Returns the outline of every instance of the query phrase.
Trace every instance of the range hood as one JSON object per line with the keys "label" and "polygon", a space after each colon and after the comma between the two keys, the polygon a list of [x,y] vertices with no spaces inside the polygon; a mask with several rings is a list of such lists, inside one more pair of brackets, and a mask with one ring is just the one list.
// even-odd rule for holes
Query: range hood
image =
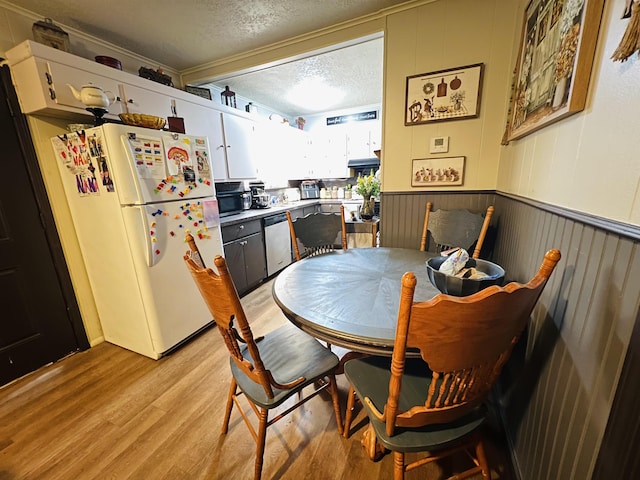
{"label": "range hood", "polygon": [[348,161],[348,167],[356,169],[361,170],[369,168],[374,170],[374,173],[380,166],[380,160],[376,156],[372,158],[358,159],[352,159]]}

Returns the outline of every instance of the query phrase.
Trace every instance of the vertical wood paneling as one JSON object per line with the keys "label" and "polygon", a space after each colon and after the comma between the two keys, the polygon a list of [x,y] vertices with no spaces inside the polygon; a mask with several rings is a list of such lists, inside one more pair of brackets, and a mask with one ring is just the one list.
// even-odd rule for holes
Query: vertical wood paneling
{"label": "vertical wood paneling", "polygon": [[[475,212],[484,212],[495,200],[495,193],[469,193],[453,194],[449,193],[391,194],[382,193],[381,202],[381,227],[381,246],[418,249],[420,245],[426,202],[431,201],[434,209],[454,209],[463,208]],[[499,212],[495,211],[492,220],[492,226],[497,226],[499,222]]]}
{"label": "vertical wood paneling", "polygon": [[629,444],[636,446],[640,443],[640,404],[637,400],[637,393],[640,389],[640,377],[638,373],[640,369],[640,318],[638,318],[633,333],[625,366],[620,378],[619,391],[614,401],[612,412],[605,434],[593,476],[593,480],[607,480],[615,478],[640,478],[640,457],[635,449],[628,449]]}
{"label": "vertical wood paneling", "polygon": [[[545,252],[551,248],[560,248],[563,257],[539,301],[528,328],[505,370],[499,389],[500,405],[517,472],[522,480],[608,478],[638,478],[640,462],[633,446],[640,442],[640,407],[628,398],[640,389],[640,330],[637,326],[640,291],[640,261],[637,241],[523,202],[496,194],[463,192],[448,193],[382,194],[382,245],[418,248],[426,199],[439,208],[464,208],[480,212],[492,203],[496,210],[492,224],[498,230],[492,259],[505,268],[508,280],[527,281],[536,270]],[[637,344],[624,364],[634,326]],[[606,441],[617,445],[616,451],[602,444],[606,429]],[[614,452],[622,458],[619,464],[609,458]],[[625,443],[624,438],[634,438],[635,442]]]}

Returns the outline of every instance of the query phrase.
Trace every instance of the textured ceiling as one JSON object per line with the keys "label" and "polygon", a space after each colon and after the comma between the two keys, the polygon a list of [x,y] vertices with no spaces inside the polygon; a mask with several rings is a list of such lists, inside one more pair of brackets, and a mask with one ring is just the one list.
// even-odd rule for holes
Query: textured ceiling
{"label": "textured ceiling", "polygon": [[[244,52],[365,15],[406,2],[401,0],[136,0],[16,0],[11,3],[44,17],[52,18],[56,24],[68,26],[164,64],[179,71]],[[238,79],[237,91],[251,98],[251,91],[270,90],[274,98],[286,98],[283,88],[293,84],[293,80],[311,69],[323,70],[335,85],[349,86],[344,102],[361,98],[364,103],[376,103],[380,101],[381,80],[381,65],[371,66],[374,62],[381,62],[381,42],[352,54],[346,49],[314,59],[290,63],[273,72],[252,73],[247,79]],[[366,88],[377,89],[377,100],[371,102],[365,92]],[[288,108],[280,111],[288,113]]]}
{"label": "textured ceiling", "polygon": [[[237,94],[274,109],[289,116],[306,115],[340,109],[345,109],[368,105],[381,104],[382,94],[383,38],[367,41],[367,42],[258,71],[224,79],[213,84],[222,89],[226,84]],[[304,93],[307,97],[302,104],[291,99],[292,87],[308,82],[312,83],[310,93]],[[323,92],[323,85],[336,91]]]}

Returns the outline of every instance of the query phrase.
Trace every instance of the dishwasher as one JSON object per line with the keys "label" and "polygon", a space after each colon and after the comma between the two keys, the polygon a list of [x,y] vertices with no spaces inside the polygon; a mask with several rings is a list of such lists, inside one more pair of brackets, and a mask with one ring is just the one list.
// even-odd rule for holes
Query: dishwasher
{"label": "dishwasher", "polygon": [[285,212],[263,218],[266,254],[267,271],[267,275],[271,276],[278,272],[287,266],[292,262],[292,250],[289,225],[287,219]]}

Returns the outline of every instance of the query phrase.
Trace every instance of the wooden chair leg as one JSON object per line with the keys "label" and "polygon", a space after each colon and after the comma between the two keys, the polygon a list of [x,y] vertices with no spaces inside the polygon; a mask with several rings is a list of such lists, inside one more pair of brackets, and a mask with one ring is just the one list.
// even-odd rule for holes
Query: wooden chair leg
{"label": "wooden chair leg", "polygon": [[404,480],[404,474],[405,470],[404,463],[404,452],[393,451],[394,469],[394,473],[393,480]]}
{"label": "wooden chair leg", "polygon": [[355,403],[356,393],[352,386],[350,386],[347,401],[345,416],[345,422],[343,428],[343,436],[348,440],[350,433],[350,427],[352,420],[353,411]]}
{"label": "wooden chair leg", "polygon": [[337,427],[339,435],[343,435],[343,426],[342,422],[340,405],[339,400],[338,389],[336,380],[335,375],[330,375],[329,378],[330,386],[329,386],[333,404],[335,416],[336,416]]}
{"label": "wooden chair leg", "polygon": [[481,472],[483,480],[491,480],[491,474],[488,462],[486,456],[483,443],[481,439],[478,439],[476,444],[475,451],[478,464],[481,469]]}
{"label": "wooden chair leg", "polygon": [[237,384],[234,378],[232,378],[230,385],[227,402],[224,419],[222,429],[222,433],[225,434],[227,433],[231,414],[233,407],[234,401],[234,397],[236,393],[237,388]]}
{"label": "wooden chair leg", "polygon": [[261,407],[259,414],[259,425],[256,440],[257,445],[256,450],[256,454],[254,474],[254,480],[260,480],[263,464],[263,459],[266,441],[266,433],[268,421],[268,410]]}
{"label": "wooden chair leg", "polygon": [[385,448],[381,444],[377,442],[377,437],[374,428],[370,422],[361,439],[361,444],[365,449],[369,457],[372,461],[376,461],[383,457],[385,452]]}

